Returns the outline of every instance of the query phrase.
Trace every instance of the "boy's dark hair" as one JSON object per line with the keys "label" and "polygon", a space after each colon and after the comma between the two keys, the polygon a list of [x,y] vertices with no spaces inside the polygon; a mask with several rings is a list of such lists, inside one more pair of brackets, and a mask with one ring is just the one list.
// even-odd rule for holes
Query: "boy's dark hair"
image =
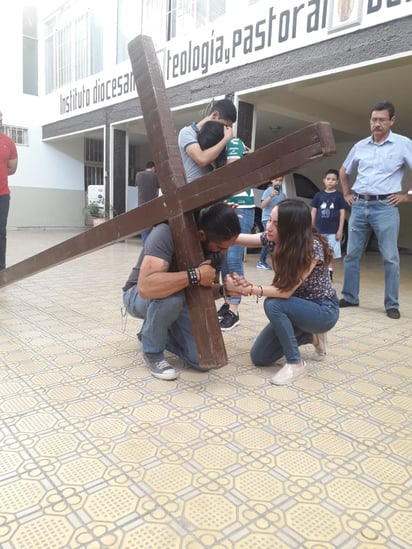
{"label": "boy's dark hair", "polygon": [[329,169],[325,172],[324,177],[325,177],[329,174],[334,174],[339,180],[339,171],[335,169]]}
{"label": "boy's dark hair", "polygon": [[392,102],[388,101],[383,101],[376,104],[376,105],[371,108],[370,114],[371,116],[373,111],[380,111],[387,110],[389,114],[390,119],[394,118],[395,112],[395,108]]}
{"label": "boy's dark hair", "polygon": [[237,115],[236,108],[233,103],[233,102],[228,99],[221,99],[211,104],[208,109],[208,114],[210,114],[214,111],[218,111],[220,118],[225,120],[229,120],[235,123],[237,119]]}
{"label": "boy's dark hair", "polygon": [[154,167],[155,167],[155,165],[153,161],[148,161],[145,166],[145,169],[150,169]]}
{"label": "boy's dark hair", "polygon": [[[224,128],[223,124],[217,121],[212,120],[204,123],[199,132],[197,138],[198,138],[198,142],[202,150],[204,150],[212,147],[218,143],[223,139],[224,135]],[[214,162],[217,168],[225,165],[226,161],[226,152],[225,148],[224,148]]]}
{"label": "boy's dark hair", "polygon": [[239,218],[234,209],[226,203],[220,202],[200,210],[197,219],[197,227],[205,232],[206,237],[208,241],[221,242],[227,241],[240,234],[241,230]]}
{"label": "boy's dark hair", "polygon": [[212,120],[203,124],[199,131],[198,136],[198,141],[201,148],[203,150],[207,149],[217,144],[223,139],[224,135],[224,128],[223,124],[217,121]]}

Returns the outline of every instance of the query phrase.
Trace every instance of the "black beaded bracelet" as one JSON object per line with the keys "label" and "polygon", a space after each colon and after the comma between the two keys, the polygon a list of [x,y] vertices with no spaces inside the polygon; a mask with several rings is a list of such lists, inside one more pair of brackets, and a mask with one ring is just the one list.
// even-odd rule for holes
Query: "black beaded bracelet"
{"label": "black beaded bracelet", "polygon": [[189,283],[191,286],[195,286],[199,285],[199,281],[195,267],[191,267],[187,269],[187,272]]}

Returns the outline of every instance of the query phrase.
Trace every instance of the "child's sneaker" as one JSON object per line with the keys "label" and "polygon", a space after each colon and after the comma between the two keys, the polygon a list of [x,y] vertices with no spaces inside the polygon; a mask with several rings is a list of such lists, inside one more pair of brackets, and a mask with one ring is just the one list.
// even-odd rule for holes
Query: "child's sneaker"
{"label": "child's sneaker", "polygon": [[217,312],[218,320],[221,321],[227,313],[229,310],[229,305],[228,303],[224,303]]}
{"label": "child's sneaker", "polygon": [[270,266],[265,262],[261,261],[259,261],[256,266],[256,268],[267,270],[272,270]]}
{"label": "child's sneaker", "polygon": [[222,331],[229,331],[231,330],[238,325],[240,321],[239,319],[239,315],[232,312],[232,311],[228,310],[228,311],[219,324]]}

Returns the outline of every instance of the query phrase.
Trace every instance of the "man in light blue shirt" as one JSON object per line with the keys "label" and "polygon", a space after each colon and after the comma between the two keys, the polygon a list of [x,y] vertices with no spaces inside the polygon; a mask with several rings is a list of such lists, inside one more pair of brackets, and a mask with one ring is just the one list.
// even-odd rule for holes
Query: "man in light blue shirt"
{"label": "man in light blue shirt", "polygon": [[[406,166],[412,171],[412,142],[409,138],[392,132],[391,128],[395,121],[395,111],[392,103],[385,101],[374,106],[371,111],[370,120],[371,136],[360,141],[353,146],[340,169],[340,178],[346,202],[352,207],[351,215],[349,220],[347,253],[344,260],[344,279],[340,307],[359,306],[360,263],[370,230],[374,231],[383,260],[385,276],[385,287],[384,304],[387,316],[392,319],[400,319],[399,304],[399,254],[397,245],[400,223],[398,205],[411,199],[412,192],[402,193],[402,181]],[[349,176],[356,171],[356,178],[351,190],[349,186]]]}

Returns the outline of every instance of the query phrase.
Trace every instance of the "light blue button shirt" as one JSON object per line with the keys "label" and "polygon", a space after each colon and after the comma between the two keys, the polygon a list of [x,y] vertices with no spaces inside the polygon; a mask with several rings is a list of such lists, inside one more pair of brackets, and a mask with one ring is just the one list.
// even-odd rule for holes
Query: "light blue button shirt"
{"label": "light blue button shirt", "polygon": [[375,143],[372,136],[359,141],[352,147],[343,164],[344,169],[348,175],[357,171],[357,175],[352,190],[360,194],[382,195],[396,193],[402,191],[402,182],[406,165],[412,171],[412,142],[408,137],[397,134],[390,131],[385,141],[380,144]]}

